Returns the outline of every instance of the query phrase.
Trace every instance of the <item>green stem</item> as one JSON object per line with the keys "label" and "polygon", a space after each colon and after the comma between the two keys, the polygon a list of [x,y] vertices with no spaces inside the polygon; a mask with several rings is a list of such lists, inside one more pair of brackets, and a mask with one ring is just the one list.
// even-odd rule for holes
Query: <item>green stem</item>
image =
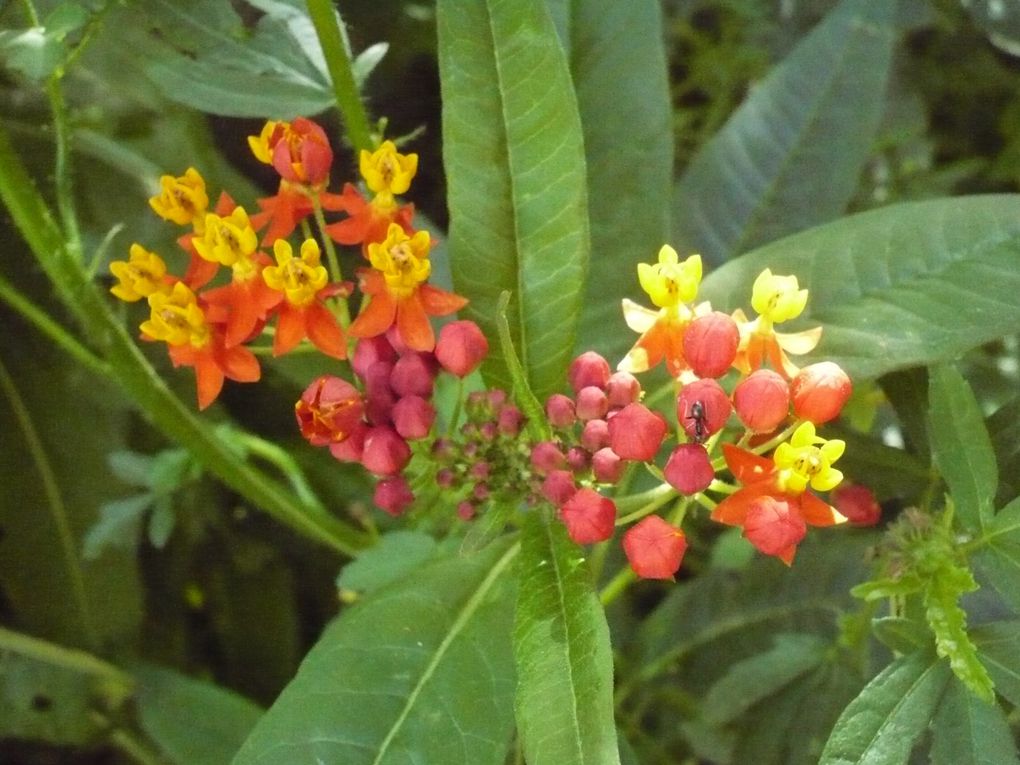
{"label": "green stem", "polygon": [[53,124],[55,143],[55,190],[58,210],[63,227],[66,246],[72,257],[80,261],[83,253],[74,197],[67,107],[61,84],[62,70],[57,70],[47,85],[47,92],[53,114]]}
{"label": "green stem", "polygon": [[[314,215],[326,253],[332,282],[338,283],[343,281],[343,275],[338,256],[332,240],[326,230],[327,225],[318,193],[310,197],[313,204]],[[346,329],[351,321],[347,297],[340,297],[331,301],[342,327]]]}
{"label": "green stem", "polygon": [[128,756],[139,765],[166,765],[166,761],[140,740],[132,733],[122,728],[118,728],[109,734],[110,743],[115,747]]}
{"label": "green stem", "polygon": [[625,525],[644,517],[672,500],[676,494],[672,487],[667,484],[662,485],[645,494],[651,495],[650,500],[642,505],[636,510],[624,516],[617,519],[616,525],[619,526]]}
{"label": "green stem", "polygon": [[371,543],[367,535],[327,513],[300,503],[290,491],[244,462],[192,410],[177,399],[149,364],[132,338],[112,311],[104,294],[87,277],[82,260],[74,258],[65,246],[60,231],[13,148],[4,129],[0,125],[0,195],[17,227],[56,289],[58,295],[93,340],[94,345],[109,364],[114,378],[154,425],[172,439],[187,447],[207,469],[244,497],[293,529],[340,552],[352,554]]}
{"label": "green stem", "polygon": [[73,359],[101,377],[111,378],[111,370],[108,364],[93,353],[39,308],[23,296],[23,295],[0,274],[0,299],[59,347],[70,355]]}
{"label": "green stem", "polygon": [[349,142],[356,152],[372,147],[368,117],[354,78],[351,59],[332,0],[307,0],[307,7],[323,52],[332,82],[337,105],[344,119]]}
{"label": "green stem", "polygon": [[40,27],[40,20],[37,12],[31,0],[22,0],[22,6],[30,26],[35,27]]}
{"label": "green stem", "polygon": [[0,388],[9,402],[25,441],[26,447],[38,472],[43,494],[47,502],[59,542],[59,552],[65,563],[71,588],[70,599],[78,613],[86,645],[95,648],[99,642],[89,608],[77,545],[68,515],[54,471],[27,407],[5,365],[0,360]]}
{"label": "green stem", "polygon": [[629,566],[620,570],[617,574],[601,591],[599,595],[600,602],[603,606],[607,606],[612,602],[630,586],[637,578]]}
{"label": "green stem", "polygon": [[455,431],[460,415],[461,409],[463,405],[465,389],[464,382],[464,378],[458,376],[457,381],[457,395],[455,404],[447,428],[447,437],[451,436]]}
{"label": "green stem", "polygon": [[325,511],[320,501],[307,482],[303,473],[297,463],[284,449],[277,445],[253,434],[240,432],[232,428],[230,433],[241,442],[248,451],[269,462],[286,477],[298,498],[308,506],[313,506]]}
{"label": "green stem", "polygon": [[637,494],[623,497],[616,498],[615,500],[618,510],[623,511],[634,508],[638,508],[663,496],[665,496],[667,500],[675,494],[675,490],[668,484],[664,483],[653,488]]}

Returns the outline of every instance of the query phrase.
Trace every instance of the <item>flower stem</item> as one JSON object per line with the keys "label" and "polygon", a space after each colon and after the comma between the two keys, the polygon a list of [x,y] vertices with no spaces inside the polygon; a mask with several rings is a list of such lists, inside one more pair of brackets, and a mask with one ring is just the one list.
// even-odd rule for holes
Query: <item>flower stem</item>
{"label": "flower stem", "polygon": [[344,119],[348,140],[356,152],[371,147],[371,138],[368,117],[354,78],[349,47],[346,43],[340,21],[331,0],[307,0],[307,7],[323,52],[331,79],[337,106]]}
{"label": "flower stem", "polygon": [[636,580],[636,576],[629,566],[620,570],[614,578],[600,591],[599,596],[600,601],[603,606],[607,606],[626,590],[628,586]]}
{"label": "flower stem", "polygon": [[616,522],[616,526],[621,526],[640,519],[666,504],[674,498],[675,492],[669,484],[665,484],[652,490],[657,493],[655,497],[634,511],[625,516],[618,518]]}
{"label": "flower stem", "polygon": [[[326,230],[326,222],[318,193],[311,197],[313,205],[314,215],[326,255],[332,282],[338,283],[343,281],[343,275],[338,256],[332,240]],[[351,323],[348,301],[346,297],[339,297],[330,301],[342,327],[346,329]]]}

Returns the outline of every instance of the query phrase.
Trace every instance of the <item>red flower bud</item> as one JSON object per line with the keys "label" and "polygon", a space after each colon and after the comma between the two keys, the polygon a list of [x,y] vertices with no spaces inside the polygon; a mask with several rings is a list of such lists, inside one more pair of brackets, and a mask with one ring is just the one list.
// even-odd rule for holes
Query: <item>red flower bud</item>
{"label": "red flower bud", "polygon": [[637,378],[629,372],[618,371],[611,375],[606,386],[606,392],[610,408],[615,409],[623,408],[627,405],[638,401],[641,391],[641,385]]}
{"label": "red flower bud", "polygon": [[381,476],[393,475],[400,472],[407,464],[410,459],[411,451],[406,441],[394,430],[388,426],[375,426],[366,433],[361,460],[362,464],[368,471]]}
{"label": "red flower bud", "polygon": [[706,449],[701,444],[689,443],[677,446],[671,454],[664,469],[664,476],[669,484],[682,494],[691,495],[703,491],[708,488],[714,478],[714,472]]}
{"label": "red flower bud", "polygon": [[393,425],[398,433],[407,440],[414,440],[423,438],[427,436],[435,420],[436,412],[433,406],[424,399],[418,396],[406,396],[397,401],[392,410]]}
{"label": "red flower bud", "polygon": [[283,179],[291,182],[314,185],[323,184],[327,181],[333,155],[327,136],[321,127],[307,118],[299,117],[290,124],[289,131],[277,131],[280,135],[274,134],[275,143],[272,147],[272,164]]}
{"label": "red flower bud", "polygon": [[406,480],[401,476],[394,476],[380,481],[376,486],[373,498],[374,503],[381,509],[393,516],[399,516],[414,502],[414,496]]}
{"label": "red flower bud", "polygon": [[640,577],[648,579],[671,579],[680,567],[687,545],[683,532],[656,515],[649,515],[630,528],[623,536],[622,544],[629,563],[633,571]]}
{"label": "red flower bud", "polygon": [[827,422],[838,416],[852,392],[852,386],[849,376],[834,362],[821,362],[803,368],[792,381],[790,388],[794,411],[797,417],[808,420],[817,425]]}
{"label": "red flower bud", "polygon": [[605,420],[599,419],[592,419],[585,423],[584,427],[581,434],[581,443],[589,452],[595,452],[609,445],[610,441],[608,424]]}
{"label": "red flower bud", "polygon": [[458,517],[462,520],[467,521],[471,520],[475,516],[476,510],[475,506],[471,501],[465,500],[457,504],[457,511]]}
{"label": "red flower bud", "polygon": [[575,393],[588,386],[593,386],[604,390],[611,375],[610,365],[602,356],[592,351],[588,351],[575,358],[569,367],[568,378],[570,384]]}
{"label": "red flower bud", "polygon": [[677,416],[682,428],[693,441],[700,443],[724,427],[732,408],[728,395],[715,379],[702,379],[690,383],[684,386],[677,399]]}
{"label": "red flower bud", "polygon": [[733,393],[733,401],[738,417],[747,428],[757,433],[767,433],[772,431],[788,417],[790,400],[789,386],[786,380],[776,372],[768,369],[760,369],[753,372],[736,386]]}
{"label": "red flower bud", "polygon": [[549,502],[557,506],[561,506],[571,498],[577,490],[573,475],[567,470],[552,470],[545,478],[541,486],[541,493]]}
{"label": "red flower bud", "polygon": [[515,436],[519,434],[524,418],[522,413],[516,406],[510,405],[506,405],[500,410],[497,423],[499,432],[509,436]]}
{"label": "red flower bud", "polygon": [[744,524],[744,536],[762,553],[787,559],[791,559],[797,545],[806,535],[806,524],[802,516],[793,508],[787,500],[766,495],[754,500],[748,509]]}
{"label": "red flower bud", "polygon": [[548,421],[555,428],[567,428],[574,424],[576,418],[574,401],[568,397],[562,394],[553,394],[546,400],[545,410]]}
{"label": "red flower bud", "polygon": [[457,482],[457,477],[455,472],[449,468],[443,468],[436,472],[435,480],[437,485],[443,488],[452,488]]}
{"label": "red flower bud", "polygon": [[560,516],[566,527],[569,535],[573,541],[579,544],[588,544],[604,541],[612,537],[615,525],[616,507],[612,500],[589,488],[581,488],[560,508]]}
{"label": "red flower bud", "polygon": [[881,519],[881,508],[871,490],[864,485],[841,484],[831,494],[832,505],[855,526],[869,526],[876,525]]}
{"label": "red flower bud", "polygon": [[490,495],[490,491],[488,485],[483,482],[480,482],[475,484],[472,491],[472,497],[479,502],[484,502]]}
{"label": "red flower bud", "polygon": [[614,484],[618,482],[623,475],[625,463],[611,448],[607,447],[595,452],[592,457],[592,471],[596,481],[603,483]]}
{"label": "red flower bud", "polygon": [[684,356],[695,374],[704,378],[717,378],[726,373],[735,359],[740,338],[738,328],[734,320],[729,316],[720,312],[714,312],[707,315],[695,318],[685,329],[683,337]]}
{"label": "red flower bud", "polygon": [[345,440],[361,421],[364,405],[360,394],[350,383],[338,377],[326,375],[318,378],[308,386],[295,406],[295,414],[301,433],[312,445],[321,446]]}
{"label": "red flower bud", "polygon": [[482,362],[489,350],[488,342],[478,325],[471,321],[463,320],[449,323],[441,328],[435,350],[435,354],[439,362],[448,372],[462,378],[474,371]]}
{"label": "red flower bud", "polygon": [[583,421],[604,417],[608,411],[608,400],[604,391],[600,388],[593,386],[588,386],[581,389],[576,396],[576,413],[578,418]]}
{"label": "red flower bud", "polygon": [[391,364],[396,361],[397,354],[384,335],[380,335],[372,338],[363,338],[358,341],[351,364],[355,372],[360,378],[365,379],[368,369],[377,362],[387,362]]}
{"label": "red flower bud", "polygon": [[567,465],[572,472],[578,473],[587,471],[590,465],[590,453],[582,447],[574,446],[569,449],[567,453]]}
{"label": "red flower bud", "polygon": [[339,461],[344,462],[360,462],[362,456],[365,437],[369,429],[363,423],[359,423],[351,433],[348,438],[341,442],[331,444],[329,448],[333,457]]}
{"label": "red flower bud", "polygon": [[416,395],[427,399],[432,397],[433,390],[433,381],[436,371],[434,357],[430,354],[411,351],[401,356],[394,365],[389,382],[394,391],[400,396],[407,396]]}
{"label": "red flower bud", "polygon": [[531,456],[531,463],[536,472],[543,475],[553,470],[563,469],[566,464],[566,458],[557,446],[551,442],[546,441],[537,443],[532,449]]}
{"label": "red flower bud", "polygon": [[631,459],[639,461],[651,461],[655,456],[666,434],[667,426],[665,419],[659,414],[651,411],[642,404],[634,403],[625,407],[608,421],[611,447],[615,453],[624,459]]}

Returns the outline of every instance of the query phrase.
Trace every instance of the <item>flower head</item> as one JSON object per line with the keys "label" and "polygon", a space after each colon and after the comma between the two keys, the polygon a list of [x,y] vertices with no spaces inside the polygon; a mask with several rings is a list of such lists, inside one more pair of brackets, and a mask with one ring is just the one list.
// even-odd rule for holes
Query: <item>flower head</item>
{"label": "flower head", "polygon": [[197,170],[189,167],[183,176],[162,175],[160,179],[160,193],[149,199],[150,206],[160,217],[181,225],[194,224],[197,231],[201,231],[204,221],[204,217],[209,203],[204,180]]}
{"label": "flower head", "polygon": [[117,297],[125,302],[134,302],[158,292],[168,293],[172,289],[166,278],[167,268],[165,262],[157,255],[145,249],[140,244],[134,243],[130,248],[128,261],[114,261],[110,263],[110,270],[120,281],[109,290]]}
{"label": "flower head", "polygon": [[329,374],[318,378],[309,385],[295,405],[295,415],[302,435],[316,447],[341,442],[348,438],[352,432],[360,427],[364,408],[362,397],[354,386],[341,378]]}
{"label": "flower head", "polygon": [[394,196],[406,193],[417,170],[418,162],[418,154],[403,155],[398,152],[393,141],[385,141],[373,152],[362,150],[359,156],[359,168],[368,188],[377,194]]}
{"label": "flower head", "polygon": [[259,136],[249,136],[248,141],[253,154],[263,163],[272,164],[283,179],[295,183],[317,186],[325,185],[333,158],[333,153],[324,130],[316,123],[305,118],[297,118],[292,123],[268,121]]}
{"label": "flower head", "polygon": [[211,213],[206,214],[203,234],[192,239],[191,243],[198,255],[206,261],[215,262],[225,266],[233,266],[239,261],[250,257],[255,251],[258,245],[257,237],[246,212],[243,207],[237,206],[226,217]]}
{"label": "flower head", "polygon": [[794,432],[790,441],[780,444],[775,451],[774,460],[779,472],[777,484],[782,491],[797,494],[802,493],[809,485],[817,491],[830,491],[842,481],[843,474],[831,466],[845,451],[845,442],[837,439],[827,440],[816,436],[814,425],[810,422],[803,422]]}
{"label": "flower head", "polygon": [[203,310],[198,304],[196,295],[182,282],[176,282],[170,292],[155,292],[149,295],[148,300],[151,311],[150,319],[142,323],[141,329],[145,336],[151,339],[163,341],[172,346],[190,345],[194,347],[203,347],[209,342],[211,334]]}
{"label": "flower head", "polygon": [[397,299],[408,297],[416,290],[419,285],[427,280],[431,272],[431,264],[428,258],[431,241],[428,231],[420,231],[409,237],[398,224],[390,224],[385,241],[381,243],[368,245],[369,259],[373,267],[382,273],[385,279],[388,292]]}
{"label": "flower head", "polygon": [[683,303],[689,303],[695,299],[702,276],[702,261],[700,255],[695,254],[680,262],[677,252],[668,245],[663,245],[659,252],[657,264],[638,263],[638,276],[641,287],[647,293],[653,304],[661,308],[674,308]]}
{"label": "flower head", "polygon": [[274,254],[277,265],[266,267],[263,271],[263,278],[268,286],[285,294],[287,302],[298,307],[307,306],[315,300],[317,293],[325,287],[328,281],[328,271],[320,264],[321,252],[318,244],[314,239],[309,238],[302,243],[299,256],[295,258],[292,247],[287,240],[279,239],[274,244]]}
{"label": "flower head", "polygon": [[796,275],[782,276],[772,274],[771,270],[766,268],[758,276],[752,288],[752,308],[761,316],[774,323],[781,323],[797,317],[804,311],[808,297],[808,290],[800,289]]}

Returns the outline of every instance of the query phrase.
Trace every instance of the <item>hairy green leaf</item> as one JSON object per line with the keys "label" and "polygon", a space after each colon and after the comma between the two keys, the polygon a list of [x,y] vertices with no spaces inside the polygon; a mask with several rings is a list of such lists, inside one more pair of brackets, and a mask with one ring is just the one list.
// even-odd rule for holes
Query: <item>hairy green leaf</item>
{"label": "hairy green leaf", "polygon": [[363,599],[330,625],[304,661],[296,676],[255,728],[234,761],[235,765],[273,764],[314,765],[323,762],[342,762],[346,765],[394,765],[418,756],[422,761],[458,765],[502,765],[511,734],[514,673],[510,638],[513,588],[507,569],[517,550],[504,540],[471,557],[439,560]]}
{"label": "hairy green leaf", "polygon": [[620,765],[613,711],[613,668],[608,627],[581,549],[568,539],[565,527],[557,521],[549,522],[533,511],[525,524],[520,560],[521,576],[515,627],[515,653],[518,671],[516,714],[526,760],[531,765]]}
{"label": "hairy green leaf", "polygon": [[[466,312],[491,337],[496,337],[496,304],[503,289],[513,293],[508,316],[511,334],[533,392],[541,399],[560,388],[573,348],[588,262],[589,242],[584,153],[581,125],[565,57],[544,1],[531,0],[510,4],[493,0],[469,3],[441,0],[438,6],[439,59],[443,99],[443,138],[450,216],[449,247],[456,290],[472,300]],[[482,369],[491,384],[508,388],[509,374],[502,353],[493,348]]]}
{"label": "hairy green leaf", "polygon": [[931,754],[932,765],[1020,765],[1015,744],[1006,718],[1000,708],[992,702],[976,698],[962,682],[951,681],[940,704],[932,725],[933,735]]}
{"label": "hairy green leaf", "polygon": [[676,192],[675,239],[684,248],[701,252],[710,262],[719,263],[743,251],[841,215],[854,193],[883,114],[883,91],[890,71],[898,1],[876,3],[869,0],[845,0],[755,87],[720,132],[699,151],[682,177]]}
{"label": "hairy green leaf", "polygon": [[974,394],[961,374],[951,365],[939,365],[931,371],[929,393],[929,434],[935,460],[954,500],[955,516],[968,531],[977,532],[988,524],[992,516],[992,505],[998,485],[998,472],[988,432],[984,423],[984,418]]}
{"label": "hairy green leaf", "polygon": [[700,295],[722,311],[749,304],[752,281],[766,266],[780,274],[797,274],[801,284],[811,289],[808,308],[791,329],[821,325],[825,332],[813,358],[836,360],[852,377],[873,378],[891,371],[955,358],[966,350],[1015,331],[1020,322],[1020,269],[1015,268],[1020,252],[1020,195],[966,197],[899,204],[852,216],[799,233],[735,259],[707,276]]}
{"label": "hairy green leaf", "polygon": [[847,707],[839,719],[822,753],[820,765],[899,765],[906,762],[913,744],[925,729],[938,704],[951,673],[948,664],[940,661],[934,662],[928,652],[919,652],[897,659],[871,681]]}

